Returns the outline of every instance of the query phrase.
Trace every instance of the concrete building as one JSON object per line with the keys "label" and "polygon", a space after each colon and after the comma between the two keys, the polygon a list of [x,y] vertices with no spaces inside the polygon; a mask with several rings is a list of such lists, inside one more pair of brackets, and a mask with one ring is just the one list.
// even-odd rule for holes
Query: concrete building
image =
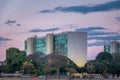
{"label": "concrete building", "polygon": [[35,43],[34,45],[35,41],[35,37],[30,37],[32,38],[28,38],[25,42],[25,49],[27,53],[27,55],[31,54],[35,52]]}
{"label": "concrete building", "polygon": [[60,55],[63,55],[68,57],[75,62],[78,66],[82,66],[86,63],[87,59],[87,33],[83,32],[62,32],[64,33],[54,34],[47,34],[46,36],[42,37],[36,37],[28,38],[25,42],[25,51],[26,51],[28,55],[36,52],[41,52],[47,55],[48,54],[52,53]]}
{"label": "concrete building", "polygon": [[110,42],[104,45],[104,51],[107,52],[111,53],[113,56],[116,55],[120,54],[120,42],[116,41],[111,41],[113,42]]}

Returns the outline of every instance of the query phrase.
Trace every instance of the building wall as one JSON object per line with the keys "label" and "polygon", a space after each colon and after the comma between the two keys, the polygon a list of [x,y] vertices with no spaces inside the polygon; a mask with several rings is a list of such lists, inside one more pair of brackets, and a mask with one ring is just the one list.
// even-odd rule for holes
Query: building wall
{"label": "building wall", "polygon": [[47,34],[46,37],[46,53],[48,54],[53,53],[53,34]]}
{"label": "building wall", "polygon": [[104,44],[104,52],[106,52],[110,53],[110,44],[106,44],[105,46]]}
{"label": "building wall", "polygon": [[84,66],[84,65],[87,61],[87,33],[77,32],[69,32],[68,35],[68,55],[69,53],[68,57],[74,61],[78,66]]}
{"label": "building wall", "polygon": [[35,41],[35,52],[40,53],[38,52],[43,52],[41,53],[46,54],[46,41],[45,37],[39,37],[41,38],[36,38]]}
{"label": "building wall", "polygon": [[35,41],[34,43],[35,39],[36,38],[28,38],[27,41],[27,47],[26,52],[27,50],[27,55],[33,54],[35,51],[35,43],[34,45]]}
{"label": "building wall", "polygon": [[27,40],[25,40],[24,45],[25,52],[27,53]]}
{"label": "building wall", "polygon": [[60,55],[68,56],[68,38],[66,33],[64,33],[60,34],[54,35],[54,44],[53,42],[54,46],[54,52],[56,55],[56,53]]}
{"label": "building wall", "polygon": [[110,53],[118,53],[119,49],[118,51],[119,47],[119,43],[117,42],[111,42],[110,46],[111,50],[110,48]]}
{"label": "building wall", "polygon": [[64,32],[66,33],[54,34],[47,34],[46,37],[42,37],[36,38],[38,37],[32,38],[28,38],[25,42],[25,47],[26,45],[27,42],[27,47],[24,48],[28,48],[25,50],[27,51],[27,55],[37,52],[41,52],[45,54],[48,54],[53,53],[66,56],[73,60],[78,66],[84,66],[84,65],[87,61],[87,33],[81,32]]}
{"label": "building wall", "polygon": [[104,51],[112,54],[113,56],[118,55],[120,54],[120,42],[116,41],[112,41],[114,42],[111,42],[107,44],[104,45]]}

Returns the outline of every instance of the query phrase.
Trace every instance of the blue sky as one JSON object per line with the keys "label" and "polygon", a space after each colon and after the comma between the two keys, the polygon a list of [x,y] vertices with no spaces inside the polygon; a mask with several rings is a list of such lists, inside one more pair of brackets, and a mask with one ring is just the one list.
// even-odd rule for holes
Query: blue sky
{"label": "blue sky", "polygon": [[40,36],[44,36],[45,34],[50,33],[54,31],[54,33],[58,33],[66,31],[86,32],[88,33],[88,60],[94,59],[97,54],[102,51],[103,51],[103,46],[104,42],[109,41],[116,40],[120,40],[120,35],[119,37],[120,31],[120,4],[120,0],[50,0],[4,0],[0,0],[0,61],[5,59],[5,55],[6,50],[10,47],[16,47],[22,50],[24,50],[24,41],[25,39],[34,35]]}

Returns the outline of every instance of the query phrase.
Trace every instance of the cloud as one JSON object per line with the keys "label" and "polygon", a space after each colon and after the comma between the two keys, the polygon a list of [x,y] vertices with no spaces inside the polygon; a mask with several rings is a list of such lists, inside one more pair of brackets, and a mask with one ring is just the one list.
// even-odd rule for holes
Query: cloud
{"label": "cloud", "polygon": [[86,28],[82,28],[74,30],[77,32],[90,32],[96,30],[105,30],[105,28],[101,27],[88,27]]}
{"label": "cloud", "polygon": [[14,20],[10,20],[8,19],[4,24],[12,25],[13,24],[17,22]]}
{"label": "cloud", "polygon": [[10,41],[11,39],[3,37],[0,37],[0,47],[3,43],[4,45],[6,41]]}
{"label": "cloud", "polygon": [[35,29],[28,31],[31,32],[35,33],[38,32],[44,32],[55,31],[59,29],[60,28],[52,28],[48,29]]}
{"label": "cloud", "polygon": [[120,40],[120,36],[118,35],[114,36],[116,35],[112,36],[106,36],[96,37],[98,36],[92,37],[88,37],[88,40],[105,40],[103,41],[112,40]]}
{"label": "cloud", "polygon": [[39,12],[42,13],[52,13],[56,11],[48,10],[43,10]]}
{"label": "cloud", "polygon": [[102,32],[93,31],[95,32],[90,32],[89,31],[88,36],[92,36],[105,35],[117,35],[119,33],[113,32],[106,32],[100,31]]}
{"label": "cloud", "polygon": [[12,39],[1,37],[0,36],[0,41],[10,41]]}
{"label": "cloud", "polygon": [[113,1],[103,4],[96,5],[91,7],[85,6],[77,6],[63,7],[57,7],[52,10],[43,10],[39,12],[41,13],[48,13],[61,12],[68,12],[81,13],[86,14],[87,13],[94,12],[98,12],[109,11],[116,10],[120,9],[120,0],[116,0],[118,1]]}
{"label": "cloud", "polygon": [[19,24],[16,24],[17,27],[18,25],[18,27],[23,25]]}
{"label": "cloud", "polygon": [[116,17],[114,18],[118,21],[120,21],[120,17]]}
{"label": "cloud", "polygon": [[88,27],[86,28],[79,28],[74,31],[79,32],[87,32],[88,34],[88,42],[91,40],[96,40],[96,42],[92,43],[88,43],[88,47],[97,46],[103,46],[104,45],[104,41],[109,41],[116,40],[120,40],[120,36],[118,34],[120,33],[114,32],[110,32],[106,31],[108,32],[104,31],[109,29],[107,29],[102,27]]}
{"label": "cloud", "polygon": [[[115,32],[106,32],[101,30],[108,30],[106,28],[100,27],[88,27],[86,28],[79,28],[74,31],[79,32],[87,32],[88,34],[88,36],[92,36],[105,35],[117,35],[119,33]],[[99,30],[99,31],[98,32],[98,30]]]}
{"label": "cloud", "polygon": [[6,24],[10,26],[14,24],[19,27],[19,26],[23,26],[22,25],[17,23],[15,22],[17,21],[13,20],[8,19],[4,24]]}

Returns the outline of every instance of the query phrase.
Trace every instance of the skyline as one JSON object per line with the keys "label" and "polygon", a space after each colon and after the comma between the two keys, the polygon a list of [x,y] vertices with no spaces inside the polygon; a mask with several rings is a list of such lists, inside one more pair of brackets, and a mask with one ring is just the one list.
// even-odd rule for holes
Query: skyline
{"label": "skyline", "polygon": [[0,33],[0,61],[6,60],[5,59],[5,51],[10,47],[16,47],[22,50],[24,49],[24,40],[34,35],[40,36],[44,36],[48,33],[58,33],[66,31],[85,32],[89,33],[88,34],[88,60],[94,59],[99,52],[103,51],[103,45],[105,41],[116,40],[120,40],[120,35],[119,37],[120,31],[120,27],[119,29],[120,21],[120,1],[118,0],[102,0],[98,1],[94,0],[89,1],[87,0],[79,0],[81,1],[75,0],[51,0],[53,1],[45,0],[0,0],[0,28],[1,26]]}

